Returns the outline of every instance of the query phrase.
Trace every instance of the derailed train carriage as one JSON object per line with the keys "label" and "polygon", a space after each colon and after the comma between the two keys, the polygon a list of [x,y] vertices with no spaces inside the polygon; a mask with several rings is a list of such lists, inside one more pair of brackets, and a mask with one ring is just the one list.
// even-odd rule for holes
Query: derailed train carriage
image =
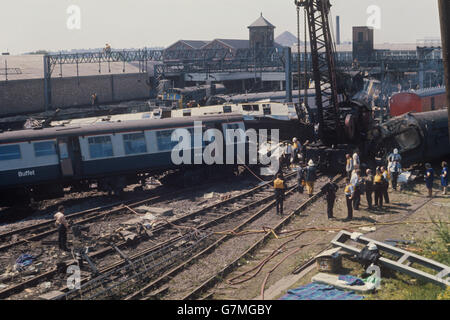
{"label": "derailed train carriage", "polygon": [[450,146],[448,124],[448,110],[442,110],[419,113],[409,113],[405,115],[393,118],[372,130],[370,134],[368,149],[369,156],[381,158],[385,160],[395,147],[397,148],[402,156],[402,165],[405,167],[413,164],[429,162],[437,160],[441,160],[450,155]]}
{"label": "derailed train carriage", "polygon": [[[176,166],[172,161],[171,152],[178,142],[171,139],[174,129],[183,128],[192,133],[191,138],[194,139],[194,121],[202,121],[202,132],[211,129],[216,129],[222,132],[224,138],[226,129],[239,129],[246,130],[242,115],[229,115],[225,117],[217,116],[193,117],[176,119],[142,120],[62,127],[56,127],[5,132],[0,133],[0,204],[11,204],[11,199],[23,203],[30,199],[39,200],[59,197],[64,194],[64,189],[70,187],[72,192],[89,190],[93,187],[98,190],[120,193],[125,186],[136,183],[144,184],[146,177],[173,169],[193,170],[193,165]],[[203,174],[218,172],[217,167],[204,166]],[[233,139],[236,149],[241,142],[247,145],[247,139],[238,137]],[[226,170],[233,166],[222,165],[221,169]],[[202,151],[208,143],[202,140]],[[192,155],[200,150],[191,148]],[[194,170],[199,170],[197,165]]]}

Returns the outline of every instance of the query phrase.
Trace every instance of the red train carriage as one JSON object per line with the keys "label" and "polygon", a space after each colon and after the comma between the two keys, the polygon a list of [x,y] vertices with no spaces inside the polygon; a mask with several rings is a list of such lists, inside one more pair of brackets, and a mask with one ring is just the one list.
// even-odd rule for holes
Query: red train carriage
{"label": "red train carriage", "polygon": [[399,116],[405,114],[409,112],[416,113],[431,111],[435,110],[444,109],[447,107],[446,96],[446,90],[444,86],[440,88],[435,88],[423,89],[412,92],[404,92],[398,93],[392,96],[390,100],[390,114],[392,117]]}

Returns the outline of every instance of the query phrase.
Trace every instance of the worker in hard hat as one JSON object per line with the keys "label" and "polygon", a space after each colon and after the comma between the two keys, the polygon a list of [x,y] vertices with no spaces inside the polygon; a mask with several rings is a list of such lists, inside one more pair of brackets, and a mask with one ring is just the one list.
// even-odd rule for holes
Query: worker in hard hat
{"label": "worker in hard hat", "polygon": [[316,166],[313,160],[308,161],[308,165],[305,171],[305,181],[308,195],[310,196],[308,197],[312,197],[314,192],[314,186],[316,179]]}
{"label": "worker in hard hat", "polygon": [[283,215],[283,205],[285,189],[284,180],[282,174],[278,174],[276,179],[274,181],[274,186],[276,202],[276,207],[277,215]]}
{"label": "worker in hard hat", "polygon": [[388,158],[388,171],[389,169],[391,180],[393,190],[397,190],[397,184],[398,178],[401,172],[401,162],[402,158],[397,148],[395,148]]}

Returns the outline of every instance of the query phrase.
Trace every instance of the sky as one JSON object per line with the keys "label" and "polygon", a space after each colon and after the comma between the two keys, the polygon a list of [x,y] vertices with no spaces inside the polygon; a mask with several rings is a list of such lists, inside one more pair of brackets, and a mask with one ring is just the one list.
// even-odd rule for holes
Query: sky
{"label": "sky", "polygon": [[[104,0],[2,0],[0,15],[0,52],[8,51],[13,55],[42,49],[53,51],[73,49],[99,48],[109,42],[113,48],[124,48],[165,47],[180,39],[195,40],[211,40],[215,38],[248,39],[248,26],[262,14],[276,27],[275,36],[287,30],[296,35],[296,11],[293,0]],[[341,41],[351,41],[353,25],[367,25],[367,21],[378,24],[380,28],[375,30],[375,43],[414,43],[419,39],[430,37],[437,38],[440,34],[437,0],[332,0],[332,22],[338,14],[341,18]],[[369,14],[367,10],[372,6],[376,6]]]}

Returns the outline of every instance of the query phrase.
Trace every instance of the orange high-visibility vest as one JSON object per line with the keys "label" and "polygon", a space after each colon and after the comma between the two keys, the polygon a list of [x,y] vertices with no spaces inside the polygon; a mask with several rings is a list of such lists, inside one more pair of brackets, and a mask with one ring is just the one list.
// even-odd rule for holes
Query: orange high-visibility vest
{"label": "orange high-visibility vest", "polygon": [[374,183],[381,183],[383,179],[383,176],[380,174],[376,174],[378,175],[375,175],[374,179]]}
{"label": "orange high-visibility vest", "polygon": [[277,189],[284,189],[284,181],[278,178],[278,180],[277,178],[274,182],[274,188]]}
{"label": "orange high-visibility vest", "polygon": [[349,184],[351,185],[347,185],[345,188],[345,194],[351,196],[353,193],[354,192],[353,185]]}

